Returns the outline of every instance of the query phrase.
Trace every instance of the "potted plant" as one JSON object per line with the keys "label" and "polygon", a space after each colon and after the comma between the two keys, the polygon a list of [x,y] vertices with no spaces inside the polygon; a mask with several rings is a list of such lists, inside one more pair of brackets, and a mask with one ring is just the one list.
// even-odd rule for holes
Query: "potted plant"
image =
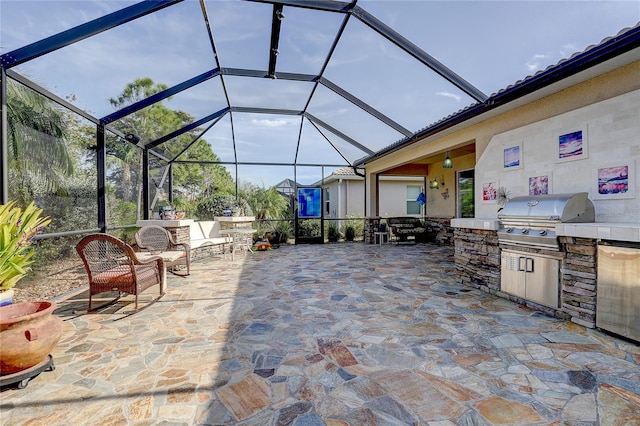
{"label": "potted plant", "polygon": [[[0,365],[0,375],[4,376],[17,373],[43,363],[52,363],[46,360],[48,353],[59,341],[63,328],[61,319],[51,314],[56,308],[55,302],[38,301],[40,302],[24,302],[0,306]],[[30,244],[34,236],[50,223],[50,218],[41,216],[42,211],[32,203],[24,209],[15,206],[15,201],[0,206],[0,293],[12,292],[15,285],[29,270],[34,253]]]}
{"label": "potted plant", "polygon": [[328,229],[328,241],[331,242],[337,242],[340,236],[340,233],[337,227],[337,226],[332,223],[330,223]]}
{"label": "potted plant", "polygon": [[9,301],[0,301],[0,306],[11,303],[13,289],[19,280],[28,272],[33,261],[32,257],[34,253],[31,249],[31,242],[34,236],[50,223],[50,219],[41,217],[42,210],[36,207],[33,202],[24,210],[15,206],[15,202],[11,202],[0,206],[0,293],[9,295]]}
{"label": "potted plant", "polygon": [[345,239],[348,241],[354,241],[355,237],[355,228],[352,226],[350,225],[346,227],[345,232]]}

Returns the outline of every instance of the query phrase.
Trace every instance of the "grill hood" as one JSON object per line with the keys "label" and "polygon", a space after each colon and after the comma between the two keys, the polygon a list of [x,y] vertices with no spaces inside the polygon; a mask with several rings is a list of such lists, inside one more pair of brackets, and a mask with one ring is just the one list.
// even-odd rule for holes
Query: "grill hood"
{"label": "grill hood", "polygon": [[510,199],[497,217],[503,221],[513,219],[536,220],[558,222],[591,222],[595,221],[595,210],[592,202],[588,198],[588,192],[579,192],[581,193],[563,194],[554,194],[530,196],[521,196]]}

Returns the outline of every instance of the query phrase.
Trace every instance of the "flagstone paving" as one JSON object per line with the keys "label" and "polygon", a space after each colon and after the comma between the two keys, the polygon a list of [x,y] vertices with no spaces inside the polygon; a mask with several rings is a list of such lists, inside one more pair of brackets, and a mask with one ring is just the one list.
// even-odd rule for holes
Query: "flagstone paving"
{"label": "flagstone paving", "polygon": [[[167,294],[135,314],[128,314],[133,298],[127,297],[96,313],[86,313],[87,291],[60,301],[57,313],[65,320],[65,334],[53,352],[56,368],[33,379],[25,389],[8,389],[0,393],[0,424],[11,425],[395,425],[640,425],[640,347],[636,344],[554,318],[456,283],[452,248],[423,245],[405,246],[348,243],[340,244],[286,246],[272,251],[236,256],[234,261],[216,257],[195,263],[188,279],[169,274]],[[143,294],[146,303],[158,294],[155,287]]]}

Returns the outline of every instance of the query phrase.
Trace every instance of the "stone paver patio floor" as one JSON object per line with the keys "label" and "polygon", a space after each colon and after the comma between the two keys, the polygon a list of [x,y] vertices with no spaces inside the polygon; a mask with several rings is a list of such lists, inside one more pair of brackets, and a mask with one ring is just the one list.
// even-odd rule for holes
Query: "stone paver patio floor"
{"label": "stone paver patio floor", "polygon": [[[234,262],[217,257],[195,262],[188,279],[169,274],[167,294],[157,302],[130,316],[122,313],[132,307],[130,296],[98,313],[73,313],[86,308],[86,291],[59,302],[58,314],[65,320],[65,333],[53,353],[56,369],[34,378],[25,389],[9,389],[0,393],[0,423],[4,425],[402,425],[599,425],[640,425],[640,349],[639,345],[529,310],[508,301],[456,283],[452,248],[426,245],[402,246],[344,243],[338,244],[286,246],[272,251],[236,256]],[[156,286],[143,294],[143,303],[152,299],[159,291]]]}

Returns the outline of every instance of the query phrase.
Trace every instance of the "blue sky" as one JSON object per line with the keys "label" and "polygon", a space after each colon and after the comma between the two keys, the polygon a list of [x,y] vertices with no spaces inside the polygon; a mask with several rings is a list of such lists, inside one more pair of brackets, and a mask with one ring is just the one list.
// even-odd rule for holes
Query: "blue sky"
{"label": "blue sky", "polygon": [[[640,22],[640,1],[389,1],[359,0],[358,5],[394,29],[488,95]],[[74,103],[100,118],[114,111],[107,100],[118,95],[127,83],[139,77],[150,77],[156,82],[171,86],[216,67],[197,0],[188,0],[24,64],[16,70],[62,97],[74,95]],[[474,100],[352,17],[323,77],[365,101],[412,132],[472,104]],[[300,117],[235,113],[233,117],[239,162],[294,162],[298,133],[303,132],[297,162],[312,164],[341,164],[345,161],[330,145],[327,138],[350,162],[366,155],[329,131],[319,131],[306,120],[300,130]],[[26,1],[0,0],[0,53],[4,53],[135,3],[124,1]],[[222,67],[267,70],[272,5],[248,2],[207,0],[207,7]],[[277,71],[319,74],[343,15],[285,7],[279,49]],[[326,88],[319,87],[307,111],[374,151],[403,138],[401,134],[385,125]],[[232,105],[303,110],[313,86],[307,83],[279,80],[224,77]],[[198,119],[227,106],[219,79],[212,80],[175,96],[166,106],[186,111]],[[271,168],[240,166],[239,179],[269,186],[294,175],[291,167]],[[221,159],[233,162],[230,120],[228,115],[204,136]],[[322,177],[319,168],[301,167],[297,171],[297,181],[308,185]]]}

